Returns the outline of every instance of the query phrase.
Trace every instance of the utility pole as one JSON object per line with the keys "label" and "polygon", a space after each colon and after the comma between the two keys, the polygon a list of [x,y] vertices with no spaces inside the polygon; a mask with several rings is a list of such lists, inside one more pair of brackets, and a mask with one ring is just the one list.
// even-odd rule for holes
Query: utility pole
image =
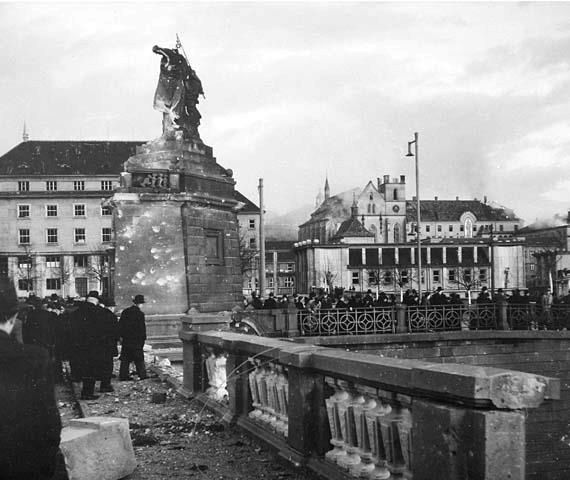
{"label": "utility pole", "polygon": [[[419,181],[418,143],[418,133],[414,132],[414,140],[408,142],[408,152],[406,156],[408,157],[415,156],[415,162],[416,197],[417,207],[417,223],[416,227],[417,239],[417,254],[418,276],[418,297],[421,303],[422,297],[421,274],[422,269],[421,246],[421,217],[420,204]],[[415,150],[413,154],[411,151],[411,147],[413,143]]]}
{"label": "utility pole", "polygon": [[260,297],[265,297],[266,291],[266,280],[265,276],[266,272],[265,263],[265,244],[264,221],[264,212],[263,189],[263,179],[259,178],[259,187],[258,185],[259,195],[260,218],[259,229],[259,248],[260,252],[259,273],[259,279]]}

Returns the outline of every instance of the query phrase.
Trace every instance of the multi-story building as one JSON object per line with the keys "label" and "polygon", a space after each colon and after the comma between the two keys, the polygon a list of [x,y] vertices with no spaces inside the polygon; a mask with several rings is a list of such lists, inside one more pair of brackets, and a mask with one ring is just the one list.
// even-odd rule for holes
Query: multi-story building
{"label": "multi-story building", "polygon": [[550,288],[556,296],[564,296],[569,293],[570,275],[570,211],[565,221],[549,222],[529,225],[520,231],[520,236],[524,238],[525,273],[527,286],[531,294],[538,295]]}
{"label": "multi-story building", "polygon": [[243,281],[243,293],[247,294],[259,288],[259,262],[260,220],[260,208],[240,193],[236,191],[236,199],[245,205],[238,212],[241,265]]}
{"label": "multi-story building", "polygon": [[[416,239],[417,205],[415,197],[410,200],[406,199],[406,178],[402,175],[396,180],[385,174],[383,179],[378,178],[376,183],[369,181],[362,189],[357,188],[331,197],[328,179],[325,184],[324,200],[311,215],[308,221],[299,226],[298,241],[318,239],[320,243],[329,243],[336,234],[342,222],[350,216],[351,203],[355,202],[358,208],[360,222],[373,236],[376,243],[403,243]],[[511,211],[503,207],[495,207],[488,203],[486,197],[482,200],[469,200],[441,200],[436,196],[433,200],[421,200],[420,233],[422,239],[471,238],[487,238],[492,235],[499,238],[508,238],[517,232],[522,226],[522,221]]]}
{"label": "multi-story building", "polygon": [[[295,243],[297,259],[297,287],[301,293],[316,288],[339,287],[358,291],[377,290],[394,293],[409,288],[419,289],[418,272],[418,251],[415,232],[416,202],[405,200],[405,177],[392,181],[385,175],[384,182],[376,187],[370,181],[362,191],[355,190],[332,197],[325,192],[325,200],[312,215],[310,220],[300,226],[299,242]],[[430,291],[439,287],[461,293],[476,291],[483,287],[512,289],[525,287],[523,241],[512,236],[519,228],[520,221],[514,214],[479,201],[435,201],[422,201],[421,291]],[[352,204],[347,203],[352,195]]]}
{"label": "multi-story building", "polygon": [[294,241],[266,240],[266,278],[267,292],[272,292],[276,295],[291,295],[296,291],[295,284],[295,277],[296,275]]}
{"label": "multi-story building", "polygon": [[[103,141],[24,141],[0,157],[0,276],[12,278],[20,296],[26,296],[31,292],[42,297],[55,293],[62,296],[83,296],[93,289],[108,294],[113,294],[114,246],[113,211],[104,202],[112,196],[115,187],[119,185],[123,164],[143,142]],[[238,213],[239,223],[248,225],[256,206],[237,191],[236,199],[244,204],[243,213]]]}

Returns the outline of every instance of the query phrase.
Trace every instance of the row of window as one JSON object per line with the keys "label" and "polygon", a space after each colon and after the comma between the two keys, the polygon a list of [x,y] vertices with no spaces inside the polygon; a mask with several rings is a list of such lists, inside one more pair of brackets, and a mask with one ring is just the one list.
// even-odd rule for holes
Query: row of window
{"label": "row of window", "polygon": [[[32,267],[33,259],[39,257],[34,257],[27,255],[29,256],[19,256],[17,259],[18,269],[28,269]],[[89,255],[83,254],[73,256],[74,263],[74,267],[84,268],[89,266]],[[47,255],[45,258],[45,265],[49,268],[59,268],[61,264],[61,257],[58,255]],[[97,264],[104,266],[108,266],[108,257],[104,256],[97,257]],[[5,269],[7,272],[7,258],[3,257],[0,263],[5,264]]]}
{"label": "row of window", "polygon": [[[27,204],[19,204],[17,214],[19,218],[30,218],[31,214],[31,205]],[[45,204],[45,217],[58,217],[59,213],[59,209],[57,204]],[[78,217],[86,217],[86,204],[73,204],[73,216]],[[101,206],[101,216],[112,216],[112,211],[111,207],[107,206]]]}
{"label": "row of window", "polygon": [[[372,270],[368,272],[368,284],[373,285],[380,284],[391,285],[396,282],[404,285],[409,282],[410,274],[407,270],[396,270],[398,271],[388,270],[381,272]],[[474,270],[469,268],[465,268],[460,270],[452,269],[447,270],[448,275],[447,282],[465,286],[472,283],[474,276]],[[478,269],[478,281],[485,284],[488,280],[488,271],[485,267]],[[431,270],[432,282],[437,284],[442,282],[442,272],[438,269]],[[352,285],[360,285],[360,271],[352,271]],[[422,284],[425,284],[425,272],[422,270]]]}
{"label": "row of window", "polygon": [[[484,233],[492,231],[492,225],[479,225],[479,231]],[[443,232],[443,225],[437,223],[436,228],[438,233]],[[431,225],[427,224],[426,223],[425,228],[426,233],[431,233]],[[448,232],[454,232],[454,225],[449,223],[448,228]],[[465,226],[460,224],[459,229],[460,233],[465,231]],[[499,228],[499,232],[504,232],[504,225],[500,223]],[[518,231],[518,226],[516,223],[514,226],[514,231]],[[415,227],[413,227],[411,231],[415,231]]]}
{"label": "row of window", "polygon": [[[386,266],[401,265],[410,265],[417,264],[417,249],[409,247],[382,247],[380,251],[379,248],[349,248],[349,266],[353,267],[362,265],[375,266],[382,265]],[[447,247],[434,247],[422,248],[421,252],[422,258],[422,264],[443,265],[441,264],[454,265],[462,264],[466,265],[475,263],[475,259],[477,259],[477,263],[482,264],[489,263],[489,247],[485,246],[466,246],[460,247],[449,246]],[[412,262],[412,250],[415,254]]]}
{"label": "row of window", "polygon": [[[45,231],[46,244],[57,244],[59,241],[59,230],[56,228],[47,228]],[[21,245],[27,245],[31,244],[31,238],[30,229],[18,229],[18,243]],[[81,244],[86,242],[86,228],[74,228],[74,243]],[[112,228],[106,227],[101,229],[101,240],[104,244],[112,241]]]}
{"label": "row of window", "polygon": [[[104,180],[100,182],[100,191],[113,191],[113,181],[109,180]],[[58,181],[49,180],[45,182],[45,191],[58,191]],[[22,192],[26,192],[30,191],[30,181],[18,181],[18,191]],[[85,180],[77,180],[73,182],[73,191],[85,191]]]}

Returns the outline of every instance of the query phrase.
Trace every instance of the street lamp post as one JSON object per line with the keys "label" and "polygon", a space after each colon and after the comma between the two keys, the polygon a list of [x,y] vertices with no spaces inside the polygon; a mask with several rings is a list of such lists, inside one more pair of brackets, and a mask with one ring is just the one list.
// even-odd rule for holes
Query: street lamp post
{"label": "street lamp post", "polygon": [[[420,204],[419,181],[418,143],[418,133],[414,132],[414,140],[408,142],[408,150],[407,157],[415,157],[415,169],[416,191],[417,213],[417,222],[416,226],[417,242],[417,254],[418,276],[418,297],[421,303],[422,299],[421,274],[422,257],[421,259],[421,217]],[[414,144],[414,152],[413,154],[410,147]]]}

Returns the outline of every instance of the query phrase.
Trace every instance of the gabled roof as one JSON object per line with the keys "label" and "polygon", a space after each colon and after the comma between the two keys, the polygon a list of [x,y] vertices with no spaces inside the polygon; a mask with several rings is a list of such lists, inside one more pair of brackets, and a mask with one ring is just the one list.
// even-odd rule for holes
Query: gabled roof
{"label": "gabled roof", "polygon": [[136,153],[136,147],[146,142],[140,141],[24,141],[0,157],[0,175],[70,175],[74,174],[91,175],[120,174],[123,170],[123,164],[128,158]]}
{"label": "gabled roof", "polygon": [[347,237],[374,237],[374,235],[363,226],[356,216],[352,216],[350,219],[346,220],[340,225],[339,229],[335,235],[330,239],[334,242]]}
{"label": "gabled roof", "polygon": [[244,203],[244,205],[239,211],[239,213],[252,213],[259,214],[261,209],[250,200],[242,194],[239,191],[235,190],[234,197],[237,201]]}
{"label": "gabled roof", "polygon": [[[504,209],[499,208],[495,208],[478,200],[420,200],[421,222],[438,221],[459,221],[462,214],[469,211],[475,215],[477,221],[517,221],[521,220],[514,215],[508,215]],[[408,221],[417,221],[417,206],[415,201],[406,201],[406,217]]]}
{"label": "gabled roof", "polygon": [[[34,141],[22,142],[0,157],[0,175],[71,175],[75,174],[84,175],[119,175],[123,170],[123,164],[130,157],[136,154],[136,147],[146,143],[142,141]],[[239,213],[259,213],[259,207],[235,189],[235,199],[245,204]]]}
{"label": "gabled roof", "polygon": [[323,202],[311,215],[311,217],[308,221],[299,226],[301,227],[324,220],[335,218],[339,218],[340,219],[349,217],[351,213],[350,210],[350,206],[352,202],[354,193],[359,194],[361,190],[356,188],[330,197]]}

